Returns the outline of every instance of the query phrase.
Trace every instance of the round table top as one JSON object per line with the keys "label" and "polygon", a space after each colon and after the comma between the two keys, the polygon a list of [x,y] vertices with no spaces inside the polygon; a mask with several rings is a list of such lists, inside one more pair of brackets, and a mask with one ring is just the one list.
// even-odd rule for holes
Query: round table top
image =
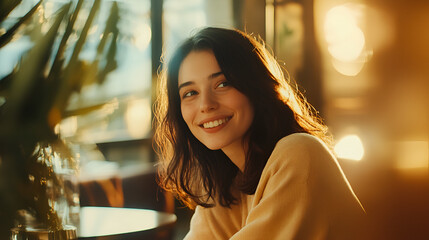
{"label": "round table top", "polygon": [[79,239],[92,238],[105,236],[120,235],[147,231],[174,224],[177,219],[175,215],[170,213],[159,212],[154,210],[139,209],[131,208],[98,207],[97,207],[82,207],[80,213],[80,226],[78,229],[78,233]]}

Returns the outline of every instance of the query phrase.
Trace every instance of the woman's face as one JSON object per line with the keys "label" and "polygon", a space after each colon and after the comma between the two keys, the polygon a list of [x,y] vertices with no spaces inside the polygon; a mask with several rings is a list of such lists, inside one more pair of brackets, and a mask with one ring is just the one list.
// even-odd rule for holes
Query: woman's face
{"label": "woman's face", "polygon": [[181,110],[183,118],[193,135],[208,148],[213,150],[222,149],[225,153],[225,150],[242,150],[243,137],[251,125],[254,117],[254,111],[249,99],[235,88],[230,85],[222,72],[212,51],[208,50],[202,51],[193,51],[185,58],[180,66],[178,80],[179,93],[181,100]]}

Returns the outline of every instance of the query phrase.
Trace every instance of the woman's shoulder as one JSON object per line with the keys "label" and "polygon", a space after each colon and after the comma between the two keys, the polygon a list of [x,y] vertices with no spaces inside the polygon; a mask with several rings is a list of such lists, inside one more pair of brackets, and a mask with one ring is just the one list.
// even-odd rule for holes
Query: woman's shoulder
{"label": "woman's shoulder", "polygon": [[307,133],[294,133],[284,137],[278,141],[275,148],[282,148],[290,146],[288,147],[294,148],[298,146],[302,147],[303,148],[326,147],[325,143],[324,143],[318,138],[317,137]]}
{"label": "woman's shoulder", "polygon": [[322,159],[328,159],[336,161],[335,158],[325,143],[318,138],[312,135],[305,133],[295,133],[284,137],[278,141],[267,163],[266,168],[272,167],[279,168],[283,166],[288,166],[290,169],[294,167],[304,168],[308,168],[312,165],[320,163]]}
{"label": "woman's shoulder", "polygon": [[323,141],[316,137],[307,133],[295,133],[286,136],[279,140],[276,145],[272,153],[273,154],[303,154],[308,155],[308,154],[316,156],[322,153],[331,154],[331,152],[327,146]]}

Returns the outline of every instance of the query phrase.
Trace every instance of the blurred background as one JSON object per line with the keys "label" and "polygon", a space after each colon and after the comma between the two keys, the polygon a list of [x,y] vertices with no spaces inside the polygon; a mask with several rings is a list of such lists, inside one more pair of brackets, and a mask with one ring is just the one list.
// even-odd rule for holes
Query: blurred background
{"label": "blurred background", "polygon": [[[178,220],[171,234],[171,239],[182,239],[188,230],[191,212],[169,194],[161,191],[156,184],[156,157],[152,148],[152,108],[159,69],[179,43],[201,27],[212,26],[241,29],[265,40],[289,74],[298,84],[311,104],[319,111],[335,138],[335,152],[351,184],[366,210],[369,218],[369,232],[365,239],[429,239],[429,233],[429,4],[428,0],[350,0],[297,0],[293,1],[269,0],[126,0],[117,2],[122,13],[119,26],[121,34],[118,40],[117,67],[107,78],[103,85],[87,85],[69,101],[71,109],[109,102],[103,109],[90,114],[65,119],[60,126],[61,135],[79,147],[81,206],[111,206],[145,208],[177,213]],[[31,38],[22,37],[0,50],[0,78],[11,71],[23,53],[31,47]],[[39,1],[24,0],[20,7],[13,11],[11,17],[19,18]],[[42,3],[45,16],[53,15],[60,0],[47,0]],[[112,0],[102,1],[98,22],[100,26],[104,24]],[[89,31],[88,41],[100,39],[102,27],[95,27]],[[91,58],[95,53],[84,49],[79,58]]]}

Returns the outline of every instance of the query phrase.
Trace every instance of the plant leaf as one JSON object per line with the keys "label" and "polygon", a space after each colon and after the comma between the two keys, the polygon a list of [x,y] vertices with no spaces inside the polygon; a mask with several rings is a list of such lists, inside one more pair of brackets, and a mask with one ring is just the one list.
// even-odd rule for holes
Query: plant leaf
{"label": "plant leaf", "polygon": [[44,72],[51,53],[53,44],[57,34],[60,24],[67,12],[70,6],[71,3],[64,5],[56,18],[54,23],[45,36],[37,41],[34,46],[23,59],[21,64],[13,80],[10,90],[10,103],[7,110],[9,112],[8,116],[10,117],[6,123],[13,127],[15,123],[20,122],[19,118],[25,104],[29,96],[34,96],[32,91],[38,92],[42,83]]}
{"label": "plant leaf", "polygon": [[[105,81],[107,74],[116,69],[117,63],[115,57],[117,49],[117,39],[119,34],[119,30],[117,24],[119,20],[119,9],[116,2],[113,2],[108,20],[107,19],[105,30],[105,34],[102,36],[107,38],[106,34],[107,35],[110,31],[111,35],[111,40],[109,48],[106,57],[106,63],[104,67],[98,75],[98,83],[101,84]],[[104,48],[104,43],[102,46],[102,39],[98,48],[98,52],[102,53],[102,48]]]}
{"label": "plant leaf", "polygon": [[[74,90],[70,88],[77,84],[71,81],[77,79],[72,77],[77,68],[80,65],[78,57],[85,42],[88,34],[89,29],[93,22],[94,18],[100,7],[100,0],[95,0],[84,26],[82,30],[79,38],[76,44],[71,57],[62,77],[62,81],[58,93],[56,101],[56,109],[65,109],[69,97]],[[82,81],[82,79],[79,80]]]}
{"label": "plant leaf", "polygon": [[5,96],[7,93],[7,91],[6,91],[11,85],[13,77],[14,77],[15,71],[12,71],[12,72],[5,76],[0,80],[0,96]]}
{"label": "plant leaf", "polygon": [[14,8],[22,2],[22,0],[12,0],[6,1],[2,0],[1,2],[0,0],[0,22],[4,22],[2,21],[12,12]]}
{"label": "plant leaf", "polygon": [[4,34],[1,36],[0,37],[0,48],[6,45],[11,40],[15,33],[19,28],[21,26],[29,19],[30,19],[33,14],[35,13],[42,2],[44,0],[40,0],[35,6],[16,23]]}
{"label": "plant leaf", "polygon": [[61,70],[64,57],[64,53],[67,41],[69,38],[72,31],[78,15],[82,6],[83,2],[83,0],[79,0],[71,17],[67,25],[59,46],[54,60],[51,69],[48,79],[48,82],[52,81],[52,79],[58,77]]}
{"label": "plant leaf", "polygon": [[73,116],[82,115],[90,113],[96,110],[98,110],[104,107],[104,106],[109,103],[105,103],[101,104],[98,104],[90,106],[77,109],[65,111],[64,115],[63,113],[64,118],[70,117]]}

